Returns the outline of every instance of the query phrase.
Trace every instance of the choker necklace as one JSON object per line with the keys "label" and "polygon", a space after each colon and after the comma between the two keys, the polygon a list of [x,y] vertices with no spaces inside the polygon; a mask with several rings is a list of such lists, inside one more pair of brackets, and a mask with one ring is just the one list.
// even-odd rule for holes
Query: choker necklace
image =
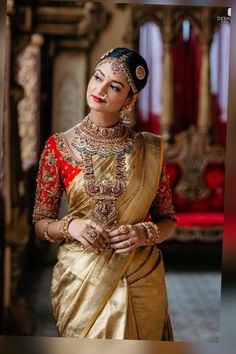
{"label": "choker necklace", "polygon": [[[88,116],[75,128],[75,136],[72,142],[72,146],[78,151],[80,152],[82,159],[84,179],[84,185],[87,195],[93,199],[94,205],[91,214],[92,219],[99,224],[107,228],[111,227],[113,225],[118,225],[118,212],[115,205],[115,201],[124,193],[126,187],[125,164],[125,153],[133,151],[134,145],[133,132],[129,130],[120,122],[115,126],[110,128],[101,128],[92,123]],[[114,173],[113,175],[114,183],[105,176],[100,178],[96,183],[95,178],[92,156],[97,154],[103,158],[114,156]]]}
{"label": "choker necklace", "polygon": [[89,118],[88,115],[80,124],[75,127],[75,136],[72,142],[72,146],[78,151],[82,153],[86,152],[91,155],[97,154],[104,157],[121,154],[125,152],[130,152],[133,150],[134,146],[133,132],[131,131],[120,122],[113,127],[105,128],[96,126]]}

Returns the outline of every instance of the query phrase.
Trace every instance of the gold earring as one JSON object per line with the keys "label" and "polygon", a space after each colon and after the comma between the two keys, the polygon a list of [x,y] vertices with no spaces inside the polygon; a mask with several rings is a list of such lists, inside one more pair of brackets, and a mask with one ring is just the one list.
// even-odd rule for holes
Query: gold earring
{"label": "gold earring", "polygon": [[122,107],[120,111],[120,121],[125,124],[129,124],[131,123],[129,113],[128,115],[129,110],[128,110],[124,107]]}

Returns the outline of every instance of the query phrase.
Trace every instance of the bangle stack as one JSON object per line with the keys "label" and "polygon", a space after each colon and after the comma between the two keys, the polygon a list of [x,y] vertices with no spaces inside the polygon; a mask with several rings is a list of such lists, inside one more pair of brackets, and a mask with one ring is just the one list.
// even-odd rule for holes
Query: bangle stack
{"label": "bangle stack", "polygon": [[159,227],[155,224],[151,222],[145,222],[141,223],[145,228],[147,232],[147,237],[145,243],[146,246],[151,246],[159,242],[160,240],[160,231]]}
{"label": "bangle stack", "polygon": [[58,241],[54,239],[49,236],[48,230],[48,226],[52,223],[58,221],[58,219],[54,219],[52,220],[47,220],[44,226],[43,232],[44,240],[48,241],[52,243],[56,243]]}
{"label": "bangle stack", "polygon": [[69,242],[75,241],[75,240],[71,235],[68,230],[70,222],[75,219],[79,219],[79,217],[74,215],[67,215],[61,219],[60,222],[60,233],[62,236],[62,238]]}

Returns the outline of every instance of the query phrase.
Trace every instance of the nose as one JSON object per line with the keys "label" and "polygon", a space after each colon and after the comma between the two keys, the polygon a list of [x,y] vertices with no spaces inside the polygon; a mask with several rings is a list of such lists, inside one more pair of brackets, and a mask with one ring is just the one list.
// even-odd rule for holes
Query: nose
{"label": "nose", "polygon": [[102,96],[105,96],[107,93],[107,87],[108,85],[105,81],[104,79],[103,83],[102,81],[97,88],[97,93]]}

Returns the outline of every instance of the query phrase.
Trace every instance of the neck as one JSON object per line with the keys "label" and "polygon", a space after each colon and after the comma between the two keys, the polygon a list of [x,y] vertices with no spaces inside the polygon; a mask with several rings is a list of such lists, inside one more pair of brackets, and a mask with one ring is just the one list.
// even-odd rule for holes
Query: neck
{"label": "neck", "polygon": [[119,113],[107,113],[107,114],[103,112],[93,111],[91,110],[89,114],[89,118],[93,124],[94,123],[97,127],[107,128],[115,126],[119,121]]}

